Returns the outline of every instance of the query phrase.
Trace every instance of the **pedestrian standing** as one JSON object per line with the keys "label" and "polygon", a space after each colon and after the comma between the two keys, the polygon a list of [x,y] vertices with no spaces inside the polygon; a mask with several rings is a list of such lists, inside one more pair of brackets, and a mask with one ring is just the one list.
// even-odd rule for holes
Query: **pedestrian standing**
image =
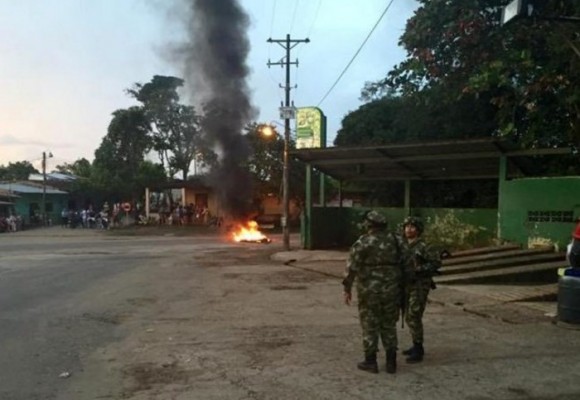
{"label": "pedestrian standing", "polygon": [[386,353],[386,372],[392,374],[396,372],[397,335],[396,324],[399,317],[400,301],[401,274],[400,253],[396,237],[391,233],[386,232],[387,222],[385,217],[376,211],[371,211],[364,214],[363,229],[367,230],[352,246],[350,251],[343,283],[344,289],[344,301],[349,306],[352,299],[352,287],[355,280],[357,293],[359,315],[362,332],[364,360],[357,365],[359,369],[378,374],[377,355],[380,337]]}
{"label": "pedestrian standing", "polygon": [[440,256],[426,243],[422,237],[424,226],[421,220],[416,217],[407,217],[403,223],[403,233],[401,243],[403,258],[403,270],[405,293],[405,320],[409,328],[413,342],[413,346],[403,352],[408,363],[422,362],[424,355],[424,345],[423,316],[426,306],[429,293],[434,286],[433,277],[441,266]]}
{"label": "pedestrian standing", "polygon": [[569,263],[572,268],[580,268],[580,219],[578,217],[576,226],[572,234],[572,238],[571,242],[568,246],[567,252],[567,256]]}

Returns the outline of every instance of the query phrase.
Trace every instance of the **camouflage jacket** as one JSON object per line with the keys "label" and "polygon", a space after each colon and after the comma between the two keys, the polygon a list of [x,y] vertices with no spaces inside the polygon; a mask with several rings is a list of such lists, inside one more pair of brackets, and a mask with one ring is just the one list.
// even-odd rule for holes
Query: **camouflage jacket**
{"label": "camouflage jacket", "polygon": [[351,247],[344,278],[343,283],[345,291],[350,292],[355,279],[357,280],[357,290],[359,295],[364,292],[377,293],[383,293],[394,284],[399,285],[401,277],[401,255],[398,242],[393,234],[385,232],[363,234]]}
{"label": "camouflage jacket", "polygon": [[404,270],[404,278],[406,282],[412,282],[421,279],[431,279],[437,272],[441,266],[441,262],[439,254],[421,238],[419,238],[413,242],[408,242],[405,238],[401,238],[401,245]]}

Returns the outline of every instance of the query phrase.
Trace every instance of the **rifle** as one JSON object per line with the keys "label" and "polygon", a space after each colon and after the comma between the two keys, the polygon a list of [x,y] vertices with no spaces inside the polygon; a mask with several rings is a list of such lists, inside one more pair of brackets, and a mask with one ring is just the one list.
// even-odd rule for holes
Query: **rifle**
{"label": "rifle", "polygon": [[406,293],[405,288],[406,290],[404,268],[402,268],[402,273],[400,301],[401,317],[401,327],[403,330],[405,325],[404,323],[405,319],[406,307]]}
{"label": "rifle", "polygon": [[400,299],[401,321],[401,328],[404,329],[404,325],[406,308],[406,291],[405,262],[403,258],[403,253],[401,247],[402,247],[400,243],[403,239],[395,234],[393,235],[394,239],[395,247],[399,256],[400,263],[399,264],[401,268],[401,282]]}

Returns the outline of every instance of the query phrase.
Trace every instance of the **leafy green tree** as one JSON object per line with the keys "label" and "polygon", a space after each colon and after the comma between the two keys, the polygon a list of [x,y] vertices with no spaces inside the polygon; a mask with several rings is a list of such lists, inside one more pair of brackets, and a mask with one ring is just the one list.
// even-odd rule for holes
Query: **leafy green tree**
{"label": "leafy green tree", "polygon": [[17,161],[19,162],[10,163],[6,166],[0,166],[0,180],[14,181],[19,180],[28,180],[30,174],[39,173],[33,166],[29,161]]}
{"label": "leafy green tree", "polygon": [[79,177],[86,178],[90,177],[91,173],[91,163],[85,158],[80,158],[71,164],[65,163],[61,165],[57,165],[55,169],[59,172],[65,174],[73,175]]}
{"label": "leafy green tree", "polygon": [[183,80],[176,77],[155,75],[151,81],[145,84],[137,83],[127,92],[133,97],[143,104],[144,111],[151,124],[153,144],[153,148],[157,153],[161,163],[167,169],[169,177],[179,172],[185,181],[192,163],[195,159],[203,161],[216,159],[202,137],[200,125],[200,117],[196,112],[194,107],[181,104],[178,91],[184,84]]}
{"label": "leafy green tree", "polygon": [[[244,136],[249,146],[251,153],[246,165],[252,178],[255,198],[259,199],[273,194],[282,198],[283,161],[284,147],[284,137],[278,132],[276,128],[264,123],[251,123],[246,126],[244,130]],[[300,204],[304,202],[305,184],[305,169],[303,164],[290,158],[289,163],[289,196]],[[289,145],[290,151],[295,148],[295,142],[290,140]],[[271,131],[271,135],[265,135],[267,129]]]}
{"label": "leafy green tree", "polygon": [[[251,149],[251,154],[248,160],[247,165],[253,181],[253,186],[257,196],[263,196],[272,193],[279,194],[282,180],[283,168],[283,161],[284,140],[282,136],[276,133],[275,129],[267,125],[263,124],[252,123],[245,127],[244,135]],[[269,129],[273,133],[270,137],[265,135],[265,129]]]}
{"label": "leafy green tree", "polygon": [[407,97],[435,89],[442,91],[440,99],[449,104],[468,97],[491,104],[496,110],[494,116],[497,126],[495,134],[512,137],[530,146],[542,144],[554,145],[570,141],[580,144],[580,59],[574,50],[578,45],[577,25],[550,21],[543,17],[580,16],[580,3],[556,0],[536,1],[536,18],[524,19],[500,27],[500,10],[509,0],[471,0],[459,1],[437,0],[419,0],[420,6],[408,23],[400,41],[408,53],[408,58],[398,65],[381,81],[367,85],[362,94],[368,98],[379,97],[388,88]]}
{"label": "leafy green tree", "polygon": [[139,165],[135,179],[135,183],[140,193],[143,193],[146,187],[152,187],[159,184],[163,183],[167,181],[167,177],[164,169],[162,165],[157,163],[152,162],[147,160],[143,160]]}
{"label": "leafy green tree", "polygon": [[410,94],[405,96],[392,94],[387,97],[374,99],[348,114],[343,118],[341,127],[334,142],[338,146],[367,145],[376,145],[421,140],[426,141],[444,139],[490,136],[497,126],[494,120],[495,107],[482,99],[477,99],[472,96],[465,96],[452,103],[444,102],[444,88],[439,86],[423,90],[419,93]]}
{"label": "leafy green tree", "polygon": [[135,180],[145,156],[151,146],[151,139],[149,135],[149,122],[142,108],[138,107],[117,110],[113,114],[113,118],[109,126],[107,134],[103,139],[101,144],[95,152],[95,157],[91,179],[97,188],[106,191],[116,192],[128,197],[134,197],[142,190]]}

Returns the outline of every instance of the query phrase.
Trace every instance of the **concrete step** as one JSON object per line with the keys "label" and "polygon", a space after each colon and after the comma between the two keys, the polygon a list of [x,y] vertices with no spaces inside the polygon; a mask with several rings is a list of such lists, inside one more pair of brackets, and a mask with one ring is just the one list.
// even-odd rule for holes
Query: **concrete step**
{"label": "concrete step", "polygon": [[565,261],[565,253],[555,253],[544,253],[532,255],[527,255],[494,259],[484,261],[472,262],[456,265],[445,266],[441,268],[442,275],[458,274],[463,273],[482,270],[488,270],[530,264],[535,264],[556,261]]}
{"label": "concrete step", "polygon": [[499,302],[533,302],[545,299],[553,299],[557,294],[558,288],[558,284],[544,284],[540,285],[453,285],[453,288],[460,291],[486,297]]}
{"label": "concrete step", "polygon": [[448,266],[472,263],[502,259],[525,256],[530,256],[542,254],[553,253],[554,251],[552,247],[545,247],[543,248],[510,250],[506,251],[487,253],[457,258],[452,258],[443,260],[443,267]]}
{"label": "concrete step", "polygon": [[550,262],[488,270],[482,270],[439,276],[435,277],[435,282],[443,284],[452,284],[469,283],[474,284],[478,283],[509,282],[520,282],[535,281],[547,283],[551,283],[557,281],[557,269],[566,266],[566,261],[554,261]]}
{"label": "concrete step", "polygon": [[456,251],[452,253],[450,259],[457,259],[465,257],[469,257],[477,255],[495,253],[521,249],[521,246],[517,245],[501,245],[499,246],[491,246],[472,249],[466,250]]}

